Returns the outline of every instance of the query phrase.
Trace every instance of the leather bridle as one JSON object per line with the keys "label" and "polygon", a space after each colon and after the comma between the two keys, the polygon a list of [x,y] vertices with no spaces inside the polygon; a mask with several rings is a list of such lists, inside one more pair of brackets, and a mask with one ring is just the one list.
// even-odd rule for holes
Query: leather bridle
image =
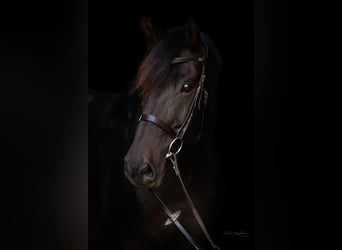
{"label": "leather bridle", "polygon": [[[193,214],[200,226],[203,232],[213,248],[214,249],[219,249],[219,247],[214,243],[207,230],[191,198],[183,182],[177,163],[177,154],[182,150],[183,140],[184,136],[197,109],[202,111],[201,131],[202,130],[205,107],[208,95],[204,85],[206,76],[205,65],[208,54],[208,46],[203,42],[202,53],[202,57],[176,57],[171,61],[171,65],[190,62],[198,62],[202,64],[202,70],[198,85],[189,108],[181,125],[177,131],[162,120],[151,114],[142,114],[139,119],[139,122],[149,122],[157,126],[169,135],[172,139],[169,145],[166,159],[170,159],[173,165],[173,168],[179,180]],[[197,249],[203,249],[191,236],[177,219],[179,215],[175,215],[178,211],[176,213],[172,213],[169,209],[152,189],[149,190],[158,201],[171,222],[173,222],[190,243]],[[204,107],[200,107],[204,101]],[[200,130],[199,136],[201,134]]]}
{"label": "leather bridle", "polygon": [[194,62],[198,62],[202,64],[202,70],[198,85],[187,113],[183,122],[177,131],[176,131],[170,126],[166,123],[157,117],[151,114],[142,114],[139,119],[139,122],[143,121],[150,122],[162,129],[165,132],[172,138],[177,138],[183,140],[184,135],[187,130],[189,125],[196,110],[196,109],[201,110],[201,104],[204,98],[204,104],[206,101],[208,94],[205,88],[204,84],[206,75],[205,74],[205,63],[207,58],[208,50],[207,45],[203,43],[202,56],[200,57],[176,57],[171,61],[171,65],[176,64],[184,63],[193,61]]}

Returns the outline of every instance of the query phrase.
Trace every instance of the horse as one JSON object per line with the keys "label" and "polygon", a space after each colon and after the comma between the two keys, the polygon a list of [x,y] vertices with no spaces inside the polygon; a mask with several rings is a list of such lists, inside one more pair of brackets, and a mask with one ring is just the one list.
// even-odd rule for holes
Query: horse
{"label": "horse", "polygon": [[[134,137],[124,159],[124,174],[131,184],[131,190],[134,190],[136,211],[130,232],[128,242],[121,241],[120,249],[219,249],[222,214],[222,165],[215,149],[215,134],[217,104],[216,93],[222,62],[218,48],[209,37],[200,31],[192,18],[188,18],[182,26],[171,29],[162,34],[148,18],[142,18],[142,27],[148,46],[146,55],[139,67],[134,88],[139,94],[141,102],[141,114],[137,122]],[[138,231],[139,236],[132,231]]]}

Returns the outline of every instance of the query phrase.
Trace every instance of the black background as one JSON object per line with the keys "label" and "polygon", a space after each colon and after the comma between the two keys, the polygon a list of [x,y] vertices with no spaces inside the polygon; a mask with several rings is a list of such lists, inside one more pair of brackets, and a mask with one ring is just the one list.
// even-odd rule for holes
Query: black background
{"label": "black background", "polygon": [[134,7],[130,4],[105,9],[106,3],[96,3],[91,8],[90,14],[89,43],[90,47],[89,54],[89,87],[93,89],[125,93],[133,80],[137,69],[146,51],[146,46],[140,24],[140,16],[145,15],[151,18],[154,23],[164,30],[184,24],[188,16],[193,16],[200,30],[212,38],[220,50],[223,61],[223,66],[220,83],[217,88],[218,98],[218,124],[215,132],[218,143],[218,150],[224,163],[224,171],[227,190],[222,200],[226,207],[229,219],[226,223],[225,231],[239,232],[243,231],[249,233],[250,239],[232,239],[237,249],[251,249],[253,233],[253,168],[254,90],[254,14],[253,2],[242,2],[236,1],[225,3],[216,1],[209,4],[201,4],[197,2],[183,2],[171,1],[151,4],[140,3]]}
{"label": "black background", "polygon": [[[121,92],[130,82],[145,51],[145,47],[139,24],[139,15],[144,12],[150,16],[165,29],[182,24],[188,14],[193,14],[201,29],[213,39],[221,50],[224,61],[224,69],[219,90],[219,111],[221,115],[218,129],[222,153],[227,151],[227,178],[239,192],[225,199],[240,203],[235,225],[248,228],[255,242],[255,249],[311,249],[313,202],[316,189],[311,189],[314,182],[305,161],[307,155],[303,149],[307,145],[304,126],[307,114],[299,100],[306,100],[300,90],[303,83],[303,61],[301,33],[298,6],[284,1],[273,3],[267,1],[218,3],[213,1],[188,3],[166,2],[158,5],[146,3],[93,1],[87,6],[85,1],[55,1],[43,2],[32,1],[24,3],[13,2],[1,7],[1,22],[3,26],[1,34],[1,134],[3,179],[7,209],[1,226],[4,231],[2,242],[6,249],[86,249],[86,200],[79,198],[87,196],[86,178],[87,166],[87,89],[91,88]],[[88,52],[89,56],[89,85],[88,80]],[[88,46],[88,26],[89,30],[89,51]]]}

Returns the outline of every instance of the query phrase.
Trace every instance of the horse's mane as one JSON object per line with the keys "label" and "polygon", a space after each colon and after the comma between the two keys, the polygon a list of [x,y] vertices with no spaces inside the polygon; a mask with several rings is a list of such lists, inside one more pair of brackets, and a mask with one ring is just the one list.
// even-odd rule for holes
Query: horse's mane
{"label": "horse's mane", "polygon": [[181,28],[176,28],[167,32],[148,53],[139,67],[134,88],[133,90],[139,90],[140,93],[143,99],[149,94],[152,89],[161,85],[165,81],[163,81],[168,73],[172,59],[178,55],[184,45],[185,37]]}
{"label": "horse's mane", "polygon": [[[185,39],[184,30],[180,27],[171,30],[166,33],[146,55],[138,70],[134,87],[133,86],[133,91],[138,90],[142,98],[142,99],[146,98],[149,94],[151,90],[157,87],[161,87],[169,71],[171,62],[176,56],[178,56],[185,43]],[[201,38],[206,42],[211,49],[213,49],[219,68],[222,67],[222,63],[220,55],[217,48],[210,38],[203,34],[201,34]]]}

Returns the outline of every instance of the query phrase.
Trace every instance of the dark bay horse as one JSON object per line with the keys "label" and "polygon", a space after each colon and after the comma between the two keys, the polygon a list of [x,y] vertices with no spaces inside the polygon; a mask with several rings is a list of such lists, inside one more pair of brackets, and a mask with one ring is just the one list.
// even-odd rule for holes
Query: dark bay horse
{"label": "dark bay horse", "polygon": [[[217,49],[211,39],[199,31],[194,21],[190,17],[183,27],[175,28],[158,37],[151,22],[147,19],[143,20],[144,33],[150,44],[148,53],[139,68],[135,87],[140,93],[142,101],[142,111],[137,128],[134,139],[125,158],[125,175],[134,186],[138,203],[143,215],[144,239],[141,245],[141,249],[203,249],[218,248],[214,239],[210,236],[209,231],[216,233],[221,208],[220,204],[222,185],[220,163],[216,154],[214,138],[216,114],[216,92],[221,64],[221,59]],[[179,216],[176,223],[171,223],[173,216]],[[165,221],[169,216],[169,221],[164,225]],[[183,177],[179,177],[179,169]]]}
{"label": "dark bay horse", "polygon": [[[91,93],[89,105],[89,226],[89,249],[121,249],[125,250],[166,249],[209,249],[219,246],[224,250],[222,234],[225,228],[225,221],[222,191],[224,187],[220,159],[215,149],[216,93],[221,65],[221,59],[216,47],[209,37],[200,32],[192,19],[188,19],[184,25],[170,30],[162,34],[156,31],[151,21],[145,18],[141,22],[149,50],[139,68],[132,94],[123,95],[104,93]],[[181,180],[175,173],[175,163],[181,174]],[[172,215],[166,213],[164,209],[169,209]]]}

